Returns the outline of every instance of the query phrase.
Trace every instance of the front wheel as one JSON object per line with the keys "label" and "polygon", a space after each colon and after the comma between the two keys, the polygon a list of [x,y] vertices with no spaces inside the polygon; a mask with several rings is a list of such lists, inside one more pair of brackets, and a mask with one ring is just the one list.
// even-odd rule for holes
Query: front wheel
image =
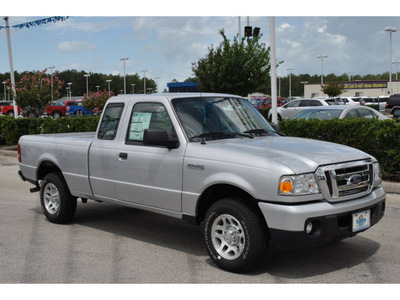
{"label": "front wheel", "polygon": [[252,270],[265,256],[269,240],[266,234],[266,225],[262,221],[258,214],[249,206],[245,205],[241,199],[227,198],[217,202],[211,206],[207,213],[204,225],[204,235],[206,247],[211,258],[218,266],[225,270],[239,273]]}
{"label": "front wheel", "polygon": [[77,203],[77,199],[71,195],[67,185],[61,173],[48,173],[44,178],[41,184],[40,199],[41,206],[42,210],[46,217],[50,222],[60,224],[69,222],[73,217],[76,211]]}

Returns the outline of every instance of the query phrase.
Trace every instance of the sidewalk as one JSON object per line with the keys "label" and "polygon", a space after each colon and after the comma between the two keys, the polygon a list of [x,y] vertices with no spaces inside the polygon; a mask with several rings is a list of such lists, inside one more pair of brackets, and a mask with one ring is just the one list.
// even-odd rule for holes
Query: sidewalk
{"label": "sidewalk", "polygon": [[[391,193],[400,194],[400,183],[383,181],[382,185],[383,187],[387,193]],[[17,157],[17,146],[1,146],[0,149],[0,155]]]}

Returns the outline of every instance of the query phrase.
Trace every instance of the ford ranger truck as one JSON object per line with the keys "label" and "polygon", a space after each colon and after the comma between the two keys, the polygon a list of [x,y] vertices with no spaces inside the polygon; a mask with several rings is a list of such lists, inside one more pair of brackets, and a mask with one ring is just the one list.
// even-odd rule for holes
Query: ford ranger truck
{"label": "ford ranger truck", "polygon": [[18,144],[20,177],[34,185],[31,191],[40,191],[40,202],[44,215],[52,223],[69,223],[75,214],[78,197],[83,204],[89,199],[133,207],[189,221],[202,226],[206,248],[211,258],[220,268],[234,272],[246,272],[255,268],[265,257],[270,242],[287,247],[323,244],[359,234],[379,222],[385,211],[385,192],[381,185],[381,171],[377,160],[369,154],[353,148],[328,142],[284,136],[278,133],[246,99],[235,95],[203,93],[167,94],[116,96],[107,101],[96,132],[34,135],[21,136]]}

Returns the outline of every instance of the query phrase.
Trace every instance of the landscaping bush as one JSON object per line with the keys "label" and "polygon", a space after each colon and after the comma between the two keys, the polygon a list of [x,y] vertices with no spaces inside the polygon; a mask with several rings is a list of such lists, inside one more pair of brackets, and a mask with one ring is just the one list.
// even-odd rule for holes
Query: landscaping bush
{"label": "landscaping bush", "polygon": [[24,118],[20,119],[16,119],[12,117],[5,116],[0,118],[0,145],[16,145],[21,135],[41,134],[48,133],[84,132],[96,131],[97,125],[99,121],[99,117],[84,117],[60,118],[55,120],[51,118],[43,119],[44,118],[34,119]]}
{"label": "landscaping bush", "polygon": [[350,146],[361,150],[375,157],[379,162],[385,177],[399,176],[400,172],[400,122],[393,120],[347,119],[339,120],[340,119],[326,120],[311,119],[313,120],[283,120],[280,124],[280,131],[288,136],[302,137],[332,142]]}

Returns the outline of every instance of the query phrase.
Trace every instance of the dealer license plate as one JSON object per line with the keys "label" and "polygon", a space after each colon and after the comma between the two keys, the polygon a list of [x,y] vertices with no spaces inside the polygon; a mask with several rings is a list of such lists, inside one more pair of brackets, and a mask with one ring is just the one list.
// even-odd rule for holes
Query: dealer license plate
{"label": "dealer license plate", "polygon": [[370,210],[365,211],[356,213],[353,213],[353,223],[352,228],[353,226],[353,232],[357,232],[358,231],[363,230],[370,227]]}

